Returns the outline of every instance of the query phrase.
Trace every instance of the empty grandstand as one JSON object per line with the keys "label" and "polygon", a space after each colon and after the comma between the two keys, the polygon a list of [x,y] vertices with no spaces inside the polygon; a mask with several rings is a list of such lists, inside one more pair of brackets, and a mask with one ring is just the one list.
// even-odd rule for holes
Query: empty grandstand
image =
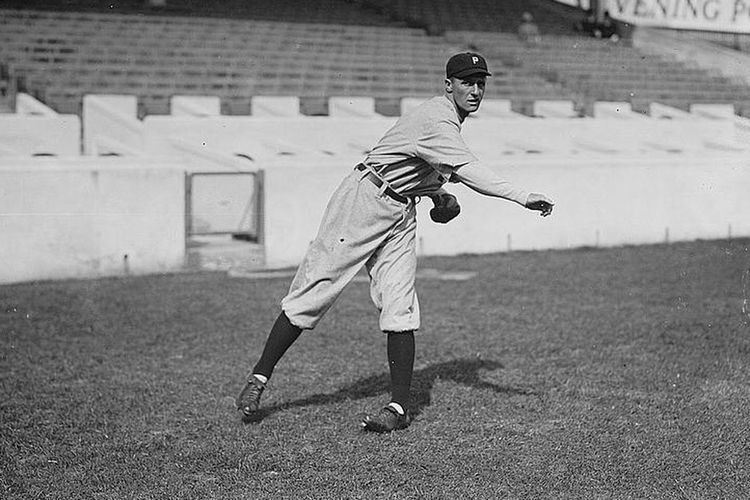
{"label": "empty grandstand", "polygon": [[[0,14],[2,44],[0,55],[20,82],[20,87],[36,95],[59,111],[79,113],[81,98],[85,93],[124,93],[140,95],[144,114],[166,113],[169,96],[175,94],[209,94],[221,96],[227,114],[245,114],[249,112],[249,97],[253,95],[295,95],[310,103],[309,114],[325,114],[314,98],[332,95],[368,95],[383,101],[404,96],[427,96],[439,91],[441,67],[448,54],[457,48],[418,29],[253,21],[231,21],[214,19],[26,11],[5,11]],[[498,65],[493,83],[503,97],[514,99],[558,98],[570,96],[560,86],[520,70],[504,69]]]}
{"label": "empty grandstand", "polygon": [[[531,101],[543,99],[573,99],[585,113],[586,104],[598,100],[632,101],[636,109],[645,110],[653,100],[687,109],[691,103],[717,102],[734,104],[740,113],[747,105],[748,87],[701,69],[640,52],[628,43],[612,44],[582,37],[572,30],[574,18],[568,8],[549,2],[482,2],[469,8],[461,2],[343,2],[315,3],[292,14],[290,4],[309,5],[303,2],[281,2],[272,9],[251,9],[249,4],[229,3],[211,17],[202,17],[206,10],[196,7],[193,16],[104,13],[95,11],[5,10],[0,12],[0,58],[13,85],[36,96],[60,112],[80,113],[81,97],[87,93],[126,93],[140,96],[140,114],[167,114],[169,96],[177,94],[208,94],[220,96],[225,114],[248,114],[252,95],[300,95],[305,114],[327,114],[323,97],[341,95],[375,97],[383,114],[397,114],[398,108],[394,101],[402,97],[427,96],[440,91],[440,65],[450,52],[472,46],[486,52],[495,68],[489,94],[514,102],[514,108],[527,113]],[[533,47],[525,46],[512,35],[521,9],[534,10],[544,30],[543,44]],[[428,36],[428,29],[402,27],[403,19],[417,20],[425,27],[436,23],[443,27],[443,36]],[[220,12],[238,12],[245,16],[291,18],[294,22],[251,19],[217,19]],[[314,23],[319,13],[329,13],[331,23]],[[137,1],[118,5],[120,11],[134,11]],[[175,14],[196,6],[181,2]],[[91,7],[101,2],[80,2],[82,7]]]}

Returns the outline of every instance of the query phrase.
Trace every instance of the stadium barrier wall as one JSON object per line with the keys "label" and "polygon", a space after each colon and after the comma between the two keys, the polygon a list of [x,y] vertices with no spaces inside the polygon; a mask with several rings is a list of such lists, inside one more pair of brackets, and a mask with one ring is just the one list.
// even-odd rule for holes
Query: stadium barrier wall
{"label": "stadium barrier wall", "polygon": [[5,283],[38,280],[93,277],[151,273],[178,270],[185,264],[185,171],[176,165],[110,158],[78,158],[69,160],[49,159],[5,159],[0,164],[0,282]]}
{"label": "stadium barrier wall", "polygon": [[[523,187],[547,193],[558,203],[552,217],[543,218],[513,203],[481,196],[460,185],[448,185],[462,203],[462,215],[447,225],[436,225],[429,220],[430,200],[419,203],[418,251],[420,255],[447,255],[524,250],[557,249],[750,236],[750,197],[750,170],[743,154],[708,158],[526,158],[492,165],[506,178]],[[0,283],[47,279],[82,278],[181,270],[185,259],[184,170],[181,165],[108,158],[81,158],[74,160],[5,160],[0,165]],[[269,164],[265,170],[265,239],[267,267],[284,267],[297,265],[315,234],[329,196],[353,166],[347,162],[296,162]]]}
{"label": "stadium barrier wall", "polygon": [[[550,193],[561,204],[554,217],[544,220],[511,204],[463,193],[464,216],[447,226],[435,226],[422,214],[419,244],[421,254],[447,254],[646,243],[724,237],[730,233],[750,235],[746,222],[738,214],[749,208],[736,186],[747,185],[747,176],[738,165],[743,157],[708,148],[708,143],[735,143],[739,140],[731,120],[708,120],[691,116],[685,119],[660,120],[643,117],[628,119],[536,119],[511,121],[479,118],[465,122],[463,137],[480,158],[502,169],[503,175],[529,188]],[[328,198],[340,181],[393,122],[394,118],[351,119],[324,117],[279,118],[227,117],[198,119],[155,116],[144,118],[145,148],[148,154],[172,156],[191,145],[194,151],[219,151],[227,155],[244,154],[266,173],[265,241],[268,267],[296,266],[315,233]],[[723,196],[713,197],[721,188]]]}
{"label": "stadium barrier wall", "polygon": [[[307,117],[297,120],[241,117],[195,118],[152,117],[144,120],[144,153],[152,159],[83,157],[60,160],[3,160],[0,206],[0,254],[6,264],[0,275],[1,282],[156,272],[179,269],[185,260],[184,178],[185,170],[262,168],[266,171],[265,242],[268,267],[296,266],[316,232],[325,204],[337,184],[395,119],[340,119]],[[645,118],[637,121],[589,119],[572,120],[468,121],[464,129],[468,144],[507,178],[527,188],[549,193],[558,203],[554,216],[545,220],[513,204],[476,195],[457,185],[449,188],[459,195],[464,209],[460,218],[446,226],[432,224],[426,215],[431,204],[427,199],[420,206],[419,253],[426,256],[517,250],[620,245],[750,235],[748,193],[750,170],[742,153],[721,155],[704,150],[683,154],[642,150],[641,133],[664,142],[677,141],[686,148],[707,137],[733,136],[731,120],[658,120]],[[233,155],[249,151],[247,143],[260,143],[267,151],[251,162]],[[581,144],[581,154],[560,154],[572,142]],[[531,147],[555,154],[511,154]],[[500,140],[513,149],[498,152]]]}
{"label": "stadium barrier wall", "polygon": [[[395,118],[334,118],[330,117],[266,118],[231,116],[208,118],[149,116],[143,120],[144,138],[143,151],[150,155],[172,155],[178,153],[175,143],[190,144],[196,147],[232,155],[240,154],[259,162],[275,161],[293,156],[303,163],[334,159],[358,162],[394,122]],[[556,118],[513,120],[482,118],[466,120],[463,129],[463,137],[481,159],[492,160],[509,154],[534,153],[618,153],[699,152],[707,148],[707,143],[741,141],[732,121],[703,119],[696,117],[690,119],[660,120],[639,115],[631,120],[615,118]]]}
{"label": "stadium barrier wall", "polygon": [[299,161],[305,162],[328,159],[335,155],[344,160],[357,161],[394,122],[394,118],[340,118],[322,117],[272,118],[244,116],[225,116],[214,118],[206,118],[158,116],[148,116],[143,119],[144,135],[144,151],[152,155],[170,155],[180,151],[176,144],[191,144],[196,147],[232,155],[243,155],[258,162],[272,161],[295,155]]}
{"label": "stadium barrier wall", "polygon": [[[750,170],[747,159],[741,155],[708,158],[605,158],[587,159],[578,157],[513,160],[513,166],[496,162],[492,165],[506,178],[527,189],[546,193],[557,202],[552,217],[542,218],[514,203],[490,198],[474,193],[461,185],[448,185],[447,189],[457,195],[462,206],[460,217],[445,226],[429,221],[430,199],[422,200],[418,206],[418,250],[421,255],[450,255],[518,250],[562,249],[588,246],[599,247],[750,236],[750,196]],[[266,167],[266,257],[268,267],[284,267],[298,264],[315,235],[328,198],[353,165],[336,163],[302,165],[291,163]]]}
{"label": "stadium barrier wall", "polygon": [[0,114],[0,157],[15,156],[75,156],[80,155],[80,146],[81,122],[79,117],[75,115],[56,115]]}

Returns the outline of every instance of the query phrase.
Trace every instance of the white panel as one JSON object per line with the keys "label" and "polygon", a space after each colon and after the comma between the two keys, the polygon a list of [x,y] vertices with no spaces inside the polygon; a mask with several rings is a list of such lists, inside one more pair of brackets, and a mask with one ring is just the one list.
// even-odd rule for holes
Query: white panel
{"label": "white panel", "polygon": [[335,96],[329,98],[328,102],[329,110],[329,116],[334,117],[371,117],[379,115],[375,111],[375,100],[371,97],[343,97]]}
{"label": "white panel", "polygon": [[85,95],[83,101],[83,153],[89,155],[107,155],[114,154],[126,156],[138,156],[142,153],[143,136],[142,123],[137,118],[137,97],[132,95]]}
{"label": "white panel", "polygon": [[548,118],[570,118],[577,117],[578,113],[575,111],[573,101],[569,100],[538,100],[533,102],[533,114],[536,116]]}
{"label": "white panel", "polygon": [[23,115],[57,116],[57,112],[47,106],[35,98],[25,93],[18,93],[16,97],[16,108],[15,113]]}
{"label": "white panel", "polygon": [[157,272],[181,269],[185,256],[184,171],[175,164],[135,163],[121,159],[80,157],[74,160],[34,159],[0,161],[0,249],[3,260],[14,264],[0,267],[0,283],[41,279],[81,278]]}
{"label": "white panel", "polygon": [[298,97],[290,96],[253,96],[251,99],[251,112],[253,116],[262,117],[260,116],[283,117],[295,117],[300,116],[300,103]]}

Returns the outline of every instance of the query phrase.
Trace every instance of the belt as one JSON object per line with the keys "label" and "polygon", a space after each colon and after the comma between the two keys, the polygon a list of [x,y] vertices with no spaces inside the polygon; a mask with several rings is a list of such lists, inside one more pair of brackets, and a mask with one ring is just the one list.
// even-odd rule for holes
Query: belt
{"label": "belt", "polygon": [[361,171],[368,170],[368,174],[364,176],[373,183],[376,187],[381,188],[385,184],[385,188],[383,191],[384,193],[396,201],[402,203],[408,203],[409,199],[406,197],[398,193],[392,188],[381,178],[376,175],[373,171],[368,169],[368,167],[360,163],[355,168],[356,170]]}

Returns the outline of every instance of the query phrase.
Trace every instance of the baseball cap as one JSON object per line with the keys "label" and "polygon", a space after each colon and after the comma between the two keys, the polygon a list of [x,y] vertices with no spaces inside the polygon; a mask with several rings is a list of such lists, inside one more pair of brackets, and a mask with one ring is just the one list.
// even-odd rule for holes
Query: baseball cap
{"label": "baseball cap", "polygon": [[475,74],[480,74],[490,76],[492,75],[488,70],[486,60],[479,54],[471,52],[466,52],[453,55],[448,61],[446,65],[446,77],[453,77],[460,78]]}

